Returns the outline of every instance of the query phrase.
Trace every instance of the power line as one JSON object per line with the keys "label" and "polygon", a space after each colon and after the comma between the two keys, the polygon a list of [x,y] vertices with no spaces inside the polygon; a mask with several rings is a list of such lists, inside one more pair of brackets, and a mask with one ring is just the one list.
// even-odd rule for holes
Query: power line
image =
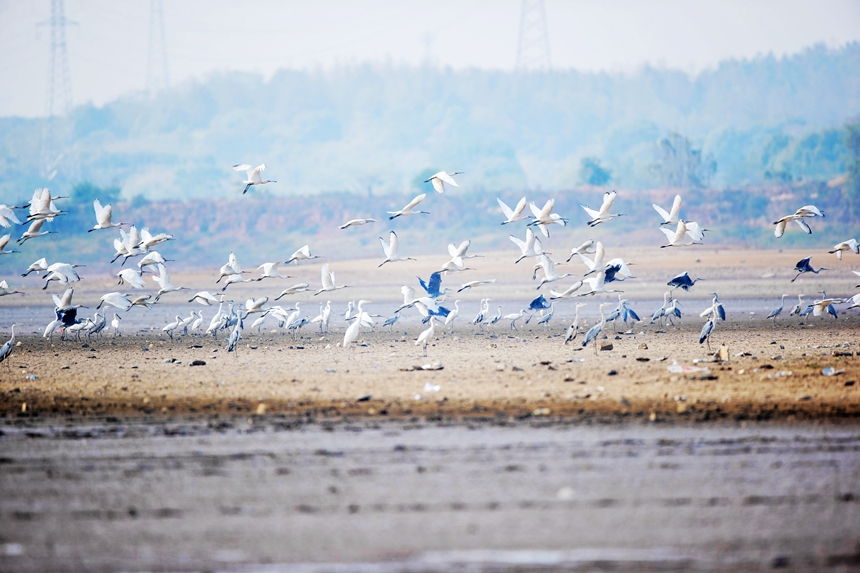
{"label": "power line", "polygon": [[149,38],[146,79],[147,90],[151,98],[156,93],[168,87],[169,83],[163,13],[162,0],[150,0],[150,17]]}
{"label": "power line", "polygon": [[522,0],[521,15],[516,66],[517,71],[547,70],[551,68],[550,48],[544,0]]}

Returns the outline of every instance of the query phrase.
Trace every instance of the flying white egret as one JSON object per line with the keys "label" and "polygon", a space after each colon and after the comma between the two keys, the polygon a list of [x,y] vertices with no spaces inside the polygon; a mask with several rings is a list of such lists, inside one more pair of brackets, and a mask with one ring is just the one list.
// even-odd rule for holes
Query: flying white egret
{"label": "flying white egret", "polygon": [[0,237],[0,255],[16,253],[20,251],[12,250],[6,250],[5,248],[9,242],[11,238],[11,234],[7,234]]}
{"label": "flying white egret", "polygon": [[545,253],[542,243],[535,235],[531,228],[527,228],[525,242],[512,235],[508,238],[519,247],[521,251],[521,256],[514,262],[517,263],[526,258],[532,256],[539,256]]}
{"label": "flying white egret", "polygon": [[32,221],[27,229],[17,241],[18,244],[21,245],[28,240],[49,234],[55,234],[57,231],[40,231],[45,221],[44,219],[38,219]]}
{"label": "flying white egret", "polygon": [[197,293],[190,299],[187,301],[190,303],[195,301],[202,305],[209,306],[214,303],[218,303],[220,301],[213,295],[207,291],[202,291]]}
{"label": "flying white egret", "polygon": [[174,321],[168,324],[162,328],[162,332],[167,333],[171,340],[173,339],[173,333],[180,325],[182,321],[181,316],[177,315]]}
{"label": "flying white egret", "polygon": [[492,284],[496,282],[496,279],[491,279],[489,280],[480,280],[470,281],[462,285],[460,289],[457,290],[458,293],[463,291],[469,289],[488,284]]}
{"label": "flying white egret", "polygon": [[813,316],[820,316],[826,312],[831,315],[836,319],[837,318],[837,314],[833,305],[836,304],[841,304],[846,302],[850,299],[827,297],[826,292],[824,291],[820,291],[822,295],[821,299],[814,300],[812,305],[812,312]]}
{"label": "flying white egret", "polygon": [[603,197],[603,202],[599,210],[594,210],[586,206],[581,204],[581,206],[591,218],[587,223],[589,226],[593,227],[599,224],[607,222],[614,218],[626,215],[622,213],[614,214],[610,213],[617,194],[615,190],[610,192],[606,192]]}
{"label": "flying white egret", "polygon": [[577,253],[582,261],[588,268],[590,272],[593,272],[603,270],[605,266],[605,249],[601,241],[596,241],[594,245],[594,259],[588,258],[585,254]]}
{"label": "flying white egret", "polygon": [[387,242],[382,237],[378,237],[384,252],[386,259],[378,265],[378,268],[389,262],[393,262],[411,260],[417,260],[413,258],[401,256],[398,252],[399,246],[399,239],[397,235],[393,230],[389,234],[389,239]]}
{"label": "flying white egret", "polygon": [[64,285],[80,281],[80,277],[75,269],[81,265],[73,265],[66,263],[57,262],[48,266],[46,270],[47,274],[43,275],[42,279],[47,281],[43,289],[44,291],[52,280],[60,283],[58,284]]}
{"label": "flying white egret", "polygon": [[289,264],[296,261],[297,266],[299,261],[316,259],[321,257],[310,253],[309,245],[305,245],[293,253],[289,259],[284,264]]}
{"label": "flying white egret", "polygon": [[221,289],[222,292],[226,291],[229,285],[236,283],[245,282],[256,282],[256,279],[249,278],[245,278],[240,274],[232,274],[225,279],[223,287]]}
{"label": "flying white egret", "polygon": [[41,219],[47,219],[50,223],[56,216],[66,213],[56,208],[54,200],[68,197],[52,196],[48,188],[42,189],[36,189],[30,203],[29,215],[26,220],[31,221]]}
{"label": "flying white egret", "polygon": [[246,313],[244,318],[251,314],[264,312],[262,306],[268,302],[269,298],[267,297],[262,297],[257,299],[252,298],[248,299],[245,303],[245,309]]}
{"label": "flying white egret", "polygon": [[455,258],[446,262],[438,272],[460,272],[468,270],[475,270],[465,266],[462,258]]}
{"label": "flying white egret", "polygon": [[571,253],[566,262],[570,262],[574,255],[581,255],[595,253],[596,251],[596,243],[594,239],[589,239],[571,250]]}
{"label": "flying white egret", "polygon": [[690,246],[696,244],[701,244],[701,242],[697,242],[691,239],[690,241],[685,240],[688,236],[688,231],[686,222],[680,218],[674,231],[661,227],[660,229],[666,236],[668,240],[668,245],[661,245],[661,248]]}
{"label": "flying white egret", "polygon": [[800,275],[805,273],[810,272],[817,274],[821,271],[829,269],[822,267],[818,269],[813,268],[810,263],[811,257],[806,257],[808,258],[801,259],[795,266],[794,270],[798,273],[791,281],[793,283]]}
{"label": "flying white egret", "polygon": [[544,276],[536,289],[539,290],[544,284],[562,279],[568,277],[572,273],[566,273],[559,276],[555,270],[555,264],[551,261],[547,255],[542,255],[538,257],[539,263],[534,267],[533,280],[536,280],[537,269],[543,269]]}
{"label": "flying white egret", "polygon": [[155,235],[152,235],[148,228],[144,226],[139,233],[140,241],[138,246],[143,252],[148,252],[151,247],[170,240],[173,239],[173,235],[165,233],[159,233]]}
{"label": "flying white egret", "polygon": [[233,252],[231,252],[228,258],[228,262],[223,265],[219,270],[219,276],[215,283],[218,284],[223,278],[235,275],[241,275],[243,271],[237,258]]}
{"label": "flying white egret", "polygon": [[426,358],[427,354],[427,347],[430,340],[432,338],[435,336],[435,323],[436,317],[431,315],[430,320],[430,326],[419,335],[414,344],[417,346],[421,345],[423,349],[423,354]]}
{"label": "flying white egret", "polygon": [[606,320],[604,312],[604,308],[612,305],[612,303],[606,302],[599,305],[599,311],[601,318],[600,322],[591,327],[586,334],[581,347],[587,347],[589,343],[594,342],[594,351],[597,355],[597,340],[599,335],[605,326]]}
{"label": "flying white egret", "polygon": [[7,228],[11,227],[12,224],[21,224],[21,221],[18,219],[13,210],[14,207],[10,207],[2,204],[0,204],[0,226]]}
{"label": "flying white egret", "polygon": [[458,245],[451,243],[448,244],[448,250],[449,254],[452,258],[452,261],[458,260],[462,263],[462,259],[475,258],[482,257],[482,255],[471,254],[471,255],[466,254],[471,244],[471,240],[464,240]]}
{"label": "flying white egret", "polygon": [[129,258],[145,255],[145,251],[141,247],[141,237],[139,232],[135,225],[131,225],[126,233],[121,227],[119,230],[121,238],[122,248],[121,250],[115,240],[114,244],[117,249],[117,254],[112,262],[114,262],[119,256],[123,256],[123,266]]}
{"label": "flying white egret", "polygon": [[852,238],[847,241],[841,242],[835,245],[832,250],[827,251],[830,254],[836,254],[837,258],[841,260],[843,252],[851,251],[855,254],[860,254],[860,246],[856,240]]}
{"label": "flying white egret", "polygon": [[339,289],[346,288],[348,285],[336,285],[334,272],[329,270],[329,266],[326,262],[321,269],[321,280],[322,288],[313,294],[316,296],[323,292],[332,291]]}
{"label": "flying white egret", "polygon": [[110,205],[103,206],[98,199],[94,199],[93,205],[97,222],[93,228],[88,230],[88,232],[118,227],[127,223],[111,223],[112,213],[112,206]]}
{"label": "flying white egret", "polygon": [[102,296],[99,303],[96,308],[99,309],[104,305],[111,305],[123,311],[128,311],[132,305],[131,301],[124,295],[118,292],[111,292]]}
{"label": "flying white egret", "polygon": [[24,277],[28,276],[30,273],[35,272],[40,273],[47,270],[48,266],[46,258],[41,258],[33,263],[28,267],[27,272],[22,274],[21,276]]}
{"label": "flying white egret", "polygon": [[450,325],[451,332],[454,333],[454,321],[459,315],[459,303],[463,301],[460,300],[454,300],[454,309],[450,310],[449,314],[445,318],[445,324],[446,326]]}
{"label": "flying white egret", "polygon": [[670,212],[667,212],[656,204],[652,204],[652,206],[663,219],[662,225],[674,225],[678,223],[681,204],[681,196],[676,194]]}
{"label": "flying white egret", "polygon": [[151,251],[144,256],[138,263],[138,267],[142,272],[146,266],[155,266],[160,263],[163,264],[171,260],[166,259],[157,251]]}
{"label": "flying white egret", "polygon": [[299,292],[304,292],[309,290],[309,283],[299,283],[283,290],[279,296],[274,299],[276,301],[283,297],[295,294]]}
{"label": "flying white egret", "polygon": [[506,218],[506,220],[501,223],[502,225],[516,222],[532,218],[532,215],[524,214],[524,211],[527,205],[526,196],[522,197],[513,210],[499,198],[496,199],[502,211]]}
{"label": "flying white egret", "polygon": [[359,218],[355,219],[352,219],[338,227],[342,230],[355,226],[359,226],[377,222],[377,219],[371,218]]}
{"label": "flying white egret", "polygon": [[574,298],[574,293],[580,289],[583,285],[583,281],[580,280],[575,282],[569,287],[563,291],[559,292],[554,290],[550,290],[551,300],[555,300],[567,298]]}
{"label": "flying white egret", "polygon": [[246,172],[247,180],[242,182],[246,185],[242,192],[245,194],[251,186],[278,182],[273,180],[263,180],[261,177],[261,172],[267,168],[266,164],[262,164],[256,167],[253,167],[248,164],[239,164],[232,167],[233,170],[239,172],[243,171]]}
{"label": "flying white egret", "polygon": [[575,310],[575,316],[573,321],[566,332],[565,339],[564,343],[567,344],[571,341],[575,339],[578,334],[581,323],[581,320],[579,312],[582,307],[586,306],[586,303],[577,303]]}
{"label": "flying white egret", "polygon": [[147,294],[143,295],[139,295],[131,299],[132,306],[141,306],[149,309],[153,303],[151,294]]}
{"label": "flying white egret", "polygon": [[114,332],[114,337],[121,336],[120,328],[122,317],[116,313],[114,313],[113,318],[111,322],[111,326]]}
{"label": "flying white egret", "polygon": [[76,308],[80,305],[73,305],[72,300],[74,292],[74,288],[69,288],[64,291],[63,296],[59,296],[55,294],[52,294],[52,298],[55,304],[55,310],[64,310]]}
{"label": "flying white egret", "polygon": [[418,195],[414,198],[405,206],[401,210],[387,213],[390,214],[389,221],[401,216],[408,216],[420,214],[429,214],[428,212],[420,211],[415,211],[414,208],[426,198],[426,194],[423,193]]}
{"label": "flying white egret", "polygon": [[19,325],[13,323],[12,328],[12,338],[11,338],[5,342],[7,343],[0,347],[0,362],[2,362],[8,358],[12,354],[12,350],[15,346],[15,327]]}
{"label": "flying white egret", "polygon": [[811,234],[812,230],[803,218],[815,217],[817,216],[824,217],[824,215],[818,208],[813,205],[806,205],[797,210],[795,213],[783,217],[774,222],[775,228],[774,233],[775,237],[779,238],[783,236],[786,226],[789,222],[794,221],[806,234]]}
{"label": "flying white egret", "polygon": [[157,266],[159,274],[153,277],[154,282],[158,283],[160,288],[155,298],[155,302],[158,302],[161,296],[169,292],[173,292],[181,290],[189,290],[184,287],[173,287],[170,276],[165,266],[159,263]]}
{"label": "flying white egret", "polygon": [[705,235],[705,231],[710,232],[710,230],[704,228],[697,222],[689,221],[685,221],[687,237],[688,235],[695,245],[703,242]]}
{"label": "flying white egret", "polygon": [[6,279],[0,281],[0,296],[4,296],[14,294],[25,294],[21,291],[15,291],[9,290],[9,286]]}
{"label": "flying white egret", "polygon": [[136,271],[132,269],[123,269],[115,275],[119,278],[118,284],[123,284],[127,282],[133,289],[142,289],[146,287],[140,271]]}
{"label": "flying white egret", "polygon": [[295,278],[288,275],[282,275],[278,268],[280,262],[271,262],[267,263],[264,263],[256,268],[262,271],[262,275],[255,280],[261,281],[267,278],[279,278],[283,279],[290,278]]}
{"label": "flying white egret", "polygon": [[783,310],[786,297],[790,295],[784,293],[781,298],[781,302],[779,306],[771,311],[766,317],[766,320],[773,318],[773,326],[775,327],[777,318]]}
{"label": "flying white egret", "polygon": [[452,177],[464,173],[462,172],[448,172],[442,171],[435,174],[425,181],[425,183],[429,182],[432,183],[434,190],[439,193],[443,193],[445,184],[455,187],[460,187]]}
{"label": "flying white egret", "polygon": [[577,295],[582,296],[594,295],[598,293],[618,293],[623,291],[612,289],[607,289],[605,285],[606,271],[601,271],[596,273],[596,275],[592,277],[584,278],[582,282],[587,284],[591,287],[591,291]]}
{"label": "flying white egret", "polygon": [[549,237],[548,225],[553,224],[558,224],[564,227],[567,223],[567,219],[563,218],[557,214],[552,212],[555,200],[551,198],[545,204],[543,208],[538,208],[533,202],[529,204],[530,210],[532,211],[535,220],[528,223],[529,226],[537,226],[545,237]]}

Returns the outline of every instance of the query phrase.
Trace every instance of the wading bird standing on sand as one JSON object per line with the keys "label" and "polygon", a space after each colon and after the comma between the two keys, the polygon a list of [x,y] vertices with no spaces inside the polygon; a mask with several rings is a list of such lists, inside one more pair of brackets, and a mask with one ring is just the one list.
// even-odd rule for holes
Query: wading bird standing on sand
{"label": "wading bird standing on sand", "polygon": [[781,302],[779,306],[771,311],[766,317],[766,320],[773,318],[773,325],[775,328],[777,318],[781,313],[783,311],[785,299],[789,294],[783,294],[781,298]]}
{"label": "wading bird standing on sand", "polygon": [[14,323],[11,327],[11,337],[0,349],[0,364],[10,356],[15,345],[16,336],[15,335],[15,328],[19,325]]}
{"label": "wading bird standing on sand", "polygon": [[415,346],[421,345],[423,349],[423,356],[427,357],[427,347],[430,339],[435,336],[435,323],[436,317],[431,315],[430,320],[430,326],[424,331],[420,334],[418,338],[415,342]]}
{"label": "wading bird standing on sand", "polygon": [[606,302],[599,305],[599,311],[601,318],[600,322],[594,325],[586,334],[585,338],[582,343],[583,348],[587,347],[589,343],[594,343],[594,351],[597,355],[597,340],[605,325],[606,319],[604,312],[604,308],[612,305],[612,303]]}
{"label": "wading bird standing on sand", "polygon": [[580,309],[586,305],[586,303],[577,303],[575,310],[575,316],[573,321],[567,330],[564,343],[567,344],[571,341],[575,339],[578,334],[581,323],[581,319],[579,313]]}

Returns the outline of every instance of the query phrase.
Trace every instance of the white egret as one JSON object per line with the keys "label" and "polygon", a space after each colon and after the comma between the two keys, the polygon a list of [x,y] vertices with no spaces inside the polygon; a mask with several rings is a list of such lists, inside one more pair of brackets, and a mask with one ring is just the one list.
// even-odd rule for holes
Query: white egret
{"label": "white egret", "polygon": [[127,233],[121,228],[119,229],[121,238],[122,238],[123,250],[122,256],[124,256],[123,265],[129,258],[144,255],[145,251],[140,247],[141,241],[140,234],[135,225],[131,225]]}
{"label": "white egret", "polygon": [[711,230],[703,228],[698,222],[689,221],[685,221],[687,237],[688,235],[695,245],[703,242],[706,230],[708,232]]}
{"label": "white egret", "polygon": [[356,219],[352,219],[341,225],[338,227],[342,230],[355,226],[359,226],[377,222],[377,219],[371,218],[358,218]]}
{"label": "white egret", "polygon": [[586,334],[581,347],[587,347],[589,343],[594,342],[594,350],[597,355],[597,340],[605,325],[606,319],[604,312],[604,308],[611,306],[612,303],[606,302],[599,305],[599,311],[601,318],[600,322],[591,327]]}
{"label": "white egret", "polygon": [[583,263],[587,266],[590,272],[592,272],[604,269],[605,265],[604,261],[605,257],[605,249],[601,241],[596,241],[594,249],[594,259],[589,259],[585,254],[579,253],[578,254]]}
{"label": "white egret", "polygon": [[459,261],[462,265],[462,259],[483,257],[482,256],[473,254],[471,255],[466,254],[472,240],[464,240],[458,245],[451,243],[448,244],[448,251],[452,261]]}
{"label": "white egret", "polygon": [[841,304],[846,302],[850,299],[827,297],[826,292],[821,290],[822,298],[820,299],[814,300],[812,305],[812,312],[813,316],[820,316],[826,312],[831,315],[836,319],[837,318],[837,314],[833,305],[836,304]]}
{"label": "white egret", "polygon": [[311,320],[312,323],[319,323],[320,332],[323,333],[324,332],[328,334],[331,315],[331,301],[327,301],[325,307],[320,302],[320,312],[318,316]]}
{"label": "white egret", "polygon": [[184,335],[188,335],[188,328],[191,323],[196,319],[195,311],[192,310],[189,316],[181,319],[177,329],[182,329]]}
{"label": "white egret", "polygon": [[256,279],[249,278],[245,278],[240,274],[234,274],[230,275],[225,279],[223,287],[221,289],[222,292],[226,291],[229,285],[242,282],[256,282]]}
{"label": "white egret", "polygon": [[123,311],[128,311],[132,305],[131,301],[124,295],[118,292],[111,292],[102,296],[99,303],[96,308],[99,309],[104,305],[108,305],[116,307]]}
{"label": "white egret", "polygon": [[334,272],[329,270],[329,266],[326,262],[321,269],[321,280],[322,288],[313,294],[316,296],[323,292],[332,291],[339,289],[346,288],[348,285],[336,285]]}
{"label": "white egret", "polygon": [[847,241],[841,242],[835,245],[832,250],[827,251],[830,254],[836,254],[837,258],[841,260],[843,252],[851,251],[855,254],[860,254],[860,246],[856,240],[852,238]]}
{"label": "white egret", "polygon": [[10,207],[2,204],[0,204],[0,226],[7,228],[11,227],[12,224],[21,224],[21,221],[18,219],[13,210],[14,207]]}
{"label": "white egret", "polygon": [[420,211],[415,211],[414,208],[426,198],[426,194],[423,193],[418,195],[414,198],[405,206],[401,210],[387,213],[390,214],[389,221],[401,216],[408,216],[420,214],[429,214],[428,212]]}
{"label": "white egret", "polygon": [[516,321],[522,319],[525,314],[527,313],[527,309],[521,309],[518,313],[514,313],[508,314],[503,317],[506,320],[511,320],[510,327],[510,331],[516,330],[518,333],[518,329],[516,326]]}
{"label": "white egret", "polygon": [[786,225],[793,220],[806,234],[812,234],[810,226],[802,219],[817,216],[824,217],[824,215],[818,208],[813,205],[808,205],[798,209],[795,213],[783,217],[774,222],[775,227],[774,232],[775,237],[780,238],[784,235]]}
{"label": "white egret", "polygon": [[48,188],[36,189],[30,203],[29,215],[26,220],[31,221],[41,219],[46,219],[52,222],[56,216],[65,213],[56,208],[53,200],[68,197],[52,196]]}
{"label": "white egret", "polygon": [[142,272],[131,269],[123,269],[115,275],[119,278],[118,284],[122,285],[127,282],[133,289],[142,289],[146,287],[142,276]]}
{"label": "white egret", "polygon": [[49,265],[46,270],[48,272],[42,278],[47,281],[42,290],[45,290],[51,281],[56,281],[60,284],[64,285],[80,281],[80,277],[75,269],[81,265],[73,265],[59,262]]}
{"label": "white egret", "polygon": [[563,291],[559,292],[550,289],[551,300],[555,300],[567,298],[574,298],[574,293],[580,289],[583,285],[583,281],[580,280],[575,282],[569,287]]}
{"label": "white egret", "polygon": [[144,226],[139,233],[140,241],[138,246],[143,252],[148,252],[150,248],[156,245],[167,241],[173,239],[173,235],[165,233],[159,233],[155,235],[152,235],[148,228]]}
{"label": "white egret", "polygon": [[623,291],[612,289],[607,289],[605,285],[606,271],[601,271],[592,277],[584,278],[582,282],[584,283],[588,283],[591,288],[590,292],[583,293],[577,296],[583,296],[594,295],[598,293],[618,293]]}
{"label": "white egret", "polygon": [[21,245],[28,240],[49,234],[55,234],[57,231],[40,231],[45,221],[44,219],[38,219],[32,221],[27,229],[17,241],[18,244]]}
{"label": "white egret", "polygon": [[304,292],[309,290],[309,283],[299,283],[283,290],[279,296],[274,299],[276,301],[283,297],[295,294],[299,292]]}
{"label": "white egret", "polygon": [[459,303],[463,301],[460,300],[454,300],[454,309],[450,310],[449,314],[445,318],[445,325],[450,327],[452,334],[454,331],[454,321],[459,315]]}
{"label": "white egret", "polygon": [[139,295],[131,299],[132,306],[141,306],[149,309],[153,303],[151,300],[153,295],[149,294]]}
{"label": "white egret", "polygon": [[[355,305],[354,301],[348,301],[347,308],[343,315],[345,321],[349,322],[353,315],[355,309]],[[410,296],[409,301],[413,300]],[[408,286],[403,288],[409,288]]]}
{"label": "white egret", "polygon": [[78,307],[80,305],[73,305],[72,300],[74,292],[74,288],[69,288],[64,291],[63,296],[59,296],[55,294],[52,294],[52,298],[55,304],[55,310],[66,310]]}
{"label": "white egret", "polygon": [[219,276],[215,283],[218,284],[223,278],[235,275],[241,275],[243,271],[237,258],[233,252],[231,252],[228,258],[228,262],[223,265],[219,270]]}
{"label": "white egret", "polygon": [[581,206],[591,218],[587,223],[589,226],[593,227],[599,224],[607,222],[614,218],[626,215],[622,213],[616,214],[610,213],[617,194],[615,190],[611,192],[606,192],[603,197],[603,202],[599,210],[594,210],[586,206],[581,204]]}
{"label": "white egret", "polygon": [[174,321],[168,324],[162,328],[162,332],[167,333],[171,340],[173,339],[173,333],[180,325],[182,321],[181,316],[177,315]]}
{"label": "white egret", "polygon": [[681,196],[676,194],[670,212],[667,212],[656,204],[652,204],[652,206],[663,219],[662,225],[668,225],[666,224],[674,225],[678,222],[681,204]]}
{"label": "white egret", "polygon": [[464,265],[462,258],[455,258],[446,262],[438,272],[459,272],[469,270],[475,270]]}
{"label": "white egret", "polygon": [[595,253],[596,251],[596,243],[594,239],[589,239],[571,250],[571,253],[566,262],[570,262],[574,255],[581,255]]}
{"label": "white egret", "polygon": [[342,346],[345,349],[358,338],[359,332],[360,332],[361,322],[360,320],[353,320],[345,332],[343,341]]}
{"label": "white egret", "polygon": [[536,280],[537,269],[543,269],[544,276],[536,289],[539,290],[544,284],[562,279],[568,277],[572,273],[566,273],[559,276],[555,270],[555,264],[551,261],[547,255],[542,255],[538,257],[539,263],[534,267],[533,280]]}
{"label": "white egret", "polygon": [[460,187],[452,177],[464,173],[462,172],[446,172],[442,171],[435,174],[425,181],[424,183],[431,182],[435,191],[439,193],[443,193],[445,184],[448,184],[454,187]]}
{"label": "white egret", "polygon": [[127,223],[111,223],[112,213],[112,207],[110,204],[103,207],[99,200],[95,198],[93,205],[97,222],[93,228],[88,230],[88,232],[107,229],[120,226]]}
{"label": "white egret", "polygon": [[427,347],[430,340],[432,338],[435,336],[435,323],[436,317],[431,315],[430,320],[430,326],[419,335],[414,344],[416,346],[422,345],[423,350],[423,354],[426,358],[427,354]]}
{"label": "white egret", "polygon": [[251,314],[264,312],[262,306],[268,302],[269,298],[267,297],[262,297],[257,299],[251,298],[245,302],[245,306],[246,314],[244,318]]}
{"label": "white egret", "polygon": [[689,246],[702,243],[692,240],[688,241],[684,240],[688,237],[688,229],[685,221],[680,219],[674,231],[661,227],[660,229],[666,236],[668,240],[668,245],[661,245],[661,248]]}
{"label": "white egret", "polygon": [[530,226],[537,226],[545,237],[549,237],[548,225],[553,224],[558,224],[564,227],[567,223],[567,219],[563,218],[557,214],[552,212],[555,200],[550,198],[545,204],[543,208],[538,208],[533,202],[529,204],[530,210],[532,211],[535,220],[527,224]]}
{"label": "white egret", "polygon": [[501,223],[502,225],[516,222],[532,218],[532,215],[524,214],[523,213],[527,205],[526,196],[522,197],[513,210],[499,198],[496,199],[502,211],[506,218],[506,220]]}
{"label": "white egret", "polygon": [[492,284],[496,282],[496,279],[492,279],[488,280],[480,280],[470,281],[462,285],[457,291],[458,293],[463,291],[469,289],[488,284]]}
{"label": "white egret", "polygon": [[157,266],[158,263],[164,264],[170,260],[166,259],[157,251],[151,251],[144,256],[138,263],[138,266],[141,271],[144,271],[144,267],[151,266]]}
{"label": "white egret", "polygon": [[9,286],[6,279],[0,281],[0,296],[3,296],[15,294],[25,294],[21,291],[17,291],[9,290]]}
{"label": "white egret", "polygon": [[12,250],[6,250],[5,248],[10,241],[11,237],[11,234],[7,234],[0,237],[0,255],[16,253],[20,251]]}
{"label": "white egret", "polygon": [[411,260],[417,260],[413,258],[401,256],[398,252],[399,246],[399,239],[397,235],[393,230],[389,234],[389,239],[387,243],[381,236],[379,239],[381,245],[386,256],[386,259],[378,265],[378,268],[389,262],[393,262]]}
{"label": "white egret", "polygon": [[277,182],[274,180],[263,180],[261,177],[261,172],[267,168],[266,164],[262,164],[256,167],[253,167],[248,164],[239,164],[232,167],[233,170],[239,172],[243,171],[246,172],[247,180],[242,182],[246,185],[242,192],[245,194],[251,186]]}
{"label": "white egret", "polygon": [[256,268],[262,271],[262,275],[255,280],[261,281],[267,278],[279,278],[283,279],[290,278],[295,278],[288,275],[282,275],[278,268],[280,262],[271,262],[267,263],[264,263]]}
{"label": "white egret", "polygon": [[113,318],[111,322],[111,326],[114,332],[114,337],[121,336],[120,328],[122,317],[116,313],[114,313]]}
{"label": "white egret", "polygon": [[316,255],[312,255],[309,249],[309,245],[305,245],[293,253],[289,259],[284,264],[289,264],[296,261],[297,266],[299,261],[316,259],[321,257]]}
{"label": "white egret", "polygon": [[156,295],[155,302],[159,301],[160,297],[164,294],[181,290],[189,290],[185,287],[173,287],[170,276],[165,266],[159,263],[157,266],[159,274],[153,277],[153,279],[160,287],[160,289]]}
{"label": "white egret", "polygon": [[[201,311],[196,311],[196,314],[197,318],[191,323],[190,329],[192,332],[196,331],[202,324],[204,319]],[[194,315],[195,311],[191,311]]]}
{"label": "white egret", "polygon": [[512,235],[508,238],[519,247],[521,251],[521,256],[514,262],[517,263],[526,258],[532,256],[539,256],[544,253],[544,249],[542,243],[535,235],[529,226],[526,230],[526,235],[525,242]]}
{"label": "white egret", "polygon": [[189,303],[197,301],[196,302],[202,305],[209,306],[214,303],[218,303],[220,301],[213,295],[207,291],[202,291],[195,294],[192,298],[188,300]]}
{"label": "white egret", "polygon": [[41,258],[33,263],[28,267],[27,272],[22,274],[21,276],[24,277],[28,276],[30,273],[35,272],[40,273],[47,270],[48,266],[46,258]]}
{"label": "white egret", "polygon": [[810,263],[811,257],[807,257],[799,261],[795,266],[794,270],[798,273],[791,281],[793,283],[800,275],[805,273],[810,272],[817,274],[821,271],[829,269],[822,267],[818,269],[813,268]]}

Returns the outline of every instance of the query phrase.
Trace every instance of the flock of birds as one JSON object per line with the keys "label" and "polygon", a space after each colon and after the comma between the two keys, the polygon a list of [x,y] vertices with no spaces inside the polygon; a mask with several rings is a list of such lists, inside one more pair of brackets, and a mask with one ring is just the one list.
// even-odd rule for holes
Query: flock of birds
{"label": "flock of birds", "polygon": [[[145,275],[149,273],[159,288],[154,294],[132,294],[117,291],[103,294],[92,318],[77,315],[82,305],[73,304],[74,287],[67,286],[82,280],[76,269],[83,265],[38,259],[22,273],[23,278],[35,272],[45,281],[43,291],[55,282],[67,287],[61,295],[53,294],[54,318],[44,329],[43,336],[52,339],[55,333],[76,338],[95,336],[110,327],[115,337],[121,334],[122,313],[136,307],[151,308],[166,295],[189,289],[173,285],[165,257],[154,248],[174,238],[168,233],[154,233],[126,222],[113,222],[112,206],[94,200],[95,224],[88,233],[119,228],[120,237],[113,240],[115,252],[111,262],[137,260],[136,268],[123,268],[116,273],[119,283],[133,290],[146,289]],[[261,276],[250,278],[232,252],[215,281],[222,293],[198,292],[186,302],[218,307],[207,324],[201,311],[193,310],[185,317],[178,315],[161,330],[172,339],[176,334],[203,331],[216,337],[224,331],[230,352],[235,349],[250,318],[249,329],[260,329],[266,321],[273,320],[295,338],[301,327],[316,323],[321,333],[329,333],[334,315],[331,301],[321,304],[317,317],[302,316],[300,300],[290,306],[268,305],[269,297],[251,298],[238,306],[224,294],[230,284],[293,278],[281,272],[282,266],[318,259],[305,244],[283,262],[265,262],[256,268]],[[607,257],[603,243],[590,239],[571,249],[567,264],[576,257],[586,268],[570,285],[540,294],[515,313],[503,314],[501,306],[491,315],[489,298],[482,299],[477,315],[470,322],[482,332],[504,321],[514,333],[520,320],[547,326],[554,316],[556,301],[617,292],[619,302],[599,304],[600,320],[585,333],[580,345],[596,344],[607,323],[623,323],[627,329],[642,320],[613,284],[633,278],[630,261]],[[427,327],[414,342],[425,353],[439,326],[453,330],[463,300],[444,306],[451,287],[442,287],[443,277],[471,269],[465,260],[482,256],[469,253],[470,240],[448,245],[449,260],[419,283],[423,292],[417,296],[412,286],[402,285],[403,302],[389,318],[367,312],[368,300],[350,301],[343,315],[347,325],[341,345],[344,349],[356,342],[362,330],[375,330],[378,318],[384,318],[383,327],[393,326],[407,308],[416,310]],[[555,201],[551,198],[541,207],[523,197],[513,209],[497,198],[506,225],[521,223],[525,235],[509,236],[521,254],[514,263],[533,257],[532,278],[537,290],[577,274],[570,272],[559,274],[540,237],[548,239],[553,225],[566,226],[570,220],[554,212]],[[48,189],[37,189],[28,203],[19,207],[0,205],[0,226],[28,225],[16,244],[55,232],[41,229],[65,213],[54,203],[68,197],[52,196]],[[709,229],[681,217],[681,195],[676,195],[669,212],[654,204],[666,242],[661,248],[681,247],[702,244]],[[652,314],[651,322],[667,326],[682,316],[676,290],[688,291],[700,280],[684,272],[668,280],[662,307]],[[860,307],[860,294],[846,299],[828,297],[822,290],[821,297],[804,306],[802,293],[788,315],[837,315],[834,305],[852,303],[848,308]],[[825,215],[812,204],[774,222],[776,238],[781,237],[792,220],[807,234],[813,233],[806,220]],[[586,224],[591,228],[625,215],[613,212],[617,193],[606,192],[599,210],[581,204],[589,219]],[[708,345],[716,324],[727,316],[716,292],[711,305],[699,314],[705,320],[698,343]],[[384,257],[378,266],[415,259],[402,254],[399,235],[394,230],[379,238]],[[232,168],[247,173],[243,195],[251,187],[275,182],[262,179],[265,163],[256,168],[243,163]],[[428,196],[422,192],[399,210],[388,212],[388,220],[430,213],[417,209]],[[426,180],[438,194],[458,185],[454,177],[462,173],[442,171]],[[347,287],[337,283],[329,264],[321,265],[320,286],[313,296]],[[579,313],[586,303],[579,302],[563,343],[575,341],[585,324]],[[844,253],[860,254],[857,241],[853,239],[835,245],[829,252],[841,259]],[[273,301],[313,290],[309,283],[297,283],[283,290]],[[464,282],[456,290],[457,294],[497,282],[494,277]],[[804,273],[819,273],[827,268],[814,269],[808,256],[797,263],[795,280]],[[340,226],[341,230],[379,222],[373,217],[351,219]],[[11,327],[12,338],[0,348],[0,363],[8,357],[15,345],[15,325]],[[0,237],[0,256],[18,252],[6,248],[12,240],[11,234]],[[789,294],[783,294],[780,305],[767,316],[776,323]],[[22,293],[1,280],[0,297]],[[117,309],[108,325],[107,306]],[[15,211],[27,209],[27,216],[22,222]]]}

